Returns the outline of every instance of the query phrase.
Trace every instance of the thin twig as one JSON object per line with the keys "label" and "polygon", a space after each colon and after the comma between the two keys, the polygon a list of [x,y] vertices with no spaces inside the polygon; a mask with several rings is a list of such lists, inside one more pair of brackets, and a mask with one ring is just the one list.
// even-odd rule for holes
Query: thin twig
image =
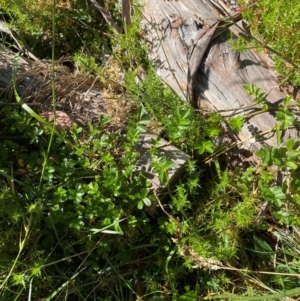
{"label": "thin twig", "polygon": [[121,33],[121,30],[114,20],[112,18],[110,14],[106,12],[105,11],[99,4],[96,0],[90,0],[93,5],[97,8],[102,15],[105,20],[108,24],[112,26],[117,33]]}

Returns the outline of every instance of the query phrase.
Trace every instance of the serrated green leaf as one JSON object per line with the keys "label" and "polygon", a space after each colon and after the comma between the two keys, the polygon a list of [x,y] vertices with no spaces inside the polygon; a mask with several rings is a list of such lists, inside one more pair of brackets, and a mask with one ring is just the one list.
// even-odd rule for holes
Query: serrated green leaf
{"label": "serrated green leaf", "polygon": [[275,186],[273,187],[271,187],[269,188],[272,193],[273,193],[275,198],[279,199],[283,199],[285,198],[285,194],[283,192],[281,187]]}
{"label": "serrated green leaf", "polygon": [[241,116],[235,116],[237,117],[233,117],[229,119],[229,124],[233,130],[235,130],[240,131],[244,123],[244,118]]}
{"label": "serrated green leaf", "polygon": [[293,125],[295,119],[294,114],[292,111],[285,110],[282,108],[281,107],[277,113],[277,114],[276,118],[278,122],[280,122],[283,129],[286,129]]}
{"label": "serrated green leaf", "polygon": [[294,161],[287,161],[286,164],[286,166],[293,170],[295,170],[299,167],[298,166]]}
{"label": "serrated green leaf", "polygon": [[263,187],[262,190],[263,195],[265,198],[265,199],[269,201],[278,207],[282,206],[281,205],[281,200],[282,200],[286,197],[281,188],[282,187],[275,186],[273,187]]}
{"label": "serrated green leaf", "polygon": [[147,131],[146,127],[139,125],[137,125],[137,130],[142,133],[148,132]]}
{"label": "serrated green leaf", "polygon": [[140,121],[139,120],[138,124],[143,125],[147,125],[152,121],[149,119],[145,119]]}
{"label": "serrated green leaf", "polygon": [[246,84],[244,84],[243,87],[248,93],[252,90],[251,89],[250,85]]}
{"label": "serrated green leaf", "polygon": [[294,139],[290,138],[286,141],[286,147],[288,151],[291,151],[293,148],[295,143]]}
{"label": "serrated green leaf", "polygon": [[173,167],[174,163],[173,161],[166,159],[161,162],[162,163],[162,167],[164,170],[168,170]]}
{"label": "serrated green leaf", "polygon": [[149,207],[150,205],[151,207],[151,200],[148,198],[144,198],[143,201],[144,204]]}
{"label": "serrated green leaf", "polygon": [[287,158],[290,159],[300,156],[300,150],[292,150],[287,153]]}

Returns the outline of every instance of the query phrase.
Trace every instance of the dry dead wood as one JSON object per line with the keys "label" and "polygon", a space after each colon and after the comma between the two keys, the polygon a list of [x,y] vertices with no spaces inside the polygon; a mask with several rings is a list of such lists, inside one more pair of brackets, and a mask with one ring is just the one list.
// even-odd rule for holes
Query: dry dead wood
{"label": "dry dead wood", "polygon": [[[198,41],[199,47],[203,47],[199,39],[199,31],[206,27],[211,28],[222,18],[209,4],[210,0],[188,0],[170,1],[158,0],[154,1],[148,0],[142,0],[144,6],[143,13],[144,17],[143,24],[145,31],[144,37],[147,41],[151,59],[156,67],[157,73],[167,85],[172,88],[185,102],[189,97],[189,64],[193,64],[190,67],[199,70],[193,77],[192,87],[194,100],[198,106],[203,105],[210,110],[226,111],[225,115],[234,114],[246,115],[257,110],[258,106],[253,106],[252,98],[248,95],[243,87],[244,84],[254,84],[267,94],[267,100],[271,106],[278,106],[286,95],[280,90],[277,77],[273,69],[272,62],[265,53],[258,53],[254,50],[249,50],[243,53],[238,52],[231,47],[229,31],[224,32],[211,41],[203,60],[199,57],[198,62],[195,56],[191,62],[190,50]],[[277,141],[273,131],[266,135],[261,135],[274,128],[275,122],[274,112],[268,112],[257,115],[253,114],[245,124],[241,132],[233,136],[238,143],[244,141],[243,147],[252,150],[260,148],[262,144],[269,145],[276,145]],[[298,137],[298,131],[289,129],[284,136]],[[237,36],[241,31],[234,24],[231,28]],[[196,65],[201,62],[200,68]]]}

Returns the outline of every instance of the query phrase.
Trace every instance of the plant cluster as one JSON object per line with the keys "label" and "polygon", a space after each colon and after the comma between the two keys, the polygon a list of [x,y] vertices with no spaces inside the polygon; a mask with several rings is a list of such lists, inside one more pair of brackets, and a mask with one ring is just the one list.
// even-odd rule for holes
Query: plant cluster
{"label": "plant cluster", "polygon": [[298,86],[300,85],[300,59],[299,55],[300,51],[298,42],[300,38],[299,29],[299,22],[298,16],[300,12],[300,3],[296,0],[287,2],[281,1],[262,0],[256,2],[252,1],[254,5],[244,13],[245,18],[249,21],[253,35],[263,42],[263,43],[259,45],[264,47],[267,43],[271,55],[275,62],[275,66],[278,72],[283,75],[285,81],[290,81],[293,85]]}
{"label": "plant cluster", "polygon": [[[42,1],[38,0],[17,2],[12,0],[0,0],[2,15],[11,28],[17,32],[17,37],[23,46],[37,55],[41,57],[51,58],[52,44],[55,41],[56,58],[59,59],[63,56],[68,56],[73,55],[76,50],[90,56],[96,56],[100,62],[102,53],[109,50],[107,38],[100,33],[105,31],[106,25],[101,16],[89,2],[82,0],[73,0],[67,1],[61,0],[55,1],[55,10],[53,10],[53,1]],[[113,1],[108,1],[107,6],[112,10],[117,12],[118,8],[118,4]],[[55,18],[55,36],[52,35],[53,17]]]}
{"label": "plant cluster", "polygon": [[[2,97],[0,103],[0,232],[0,300],[174,300],[224,299],[254,300],[256,294],[268,299],[268,294],[277,294],[278,298],[300,294],[299,285],[299,209],[300,204],[299,177],[299,138],[283,139],[282,132],[299,125],[296,114],[299,104],[288,96],[276,110],[268,105],[266,93],[253,85],[245,86],[246,90],[260,108],[260,112],[272,111],[276,116],[276,125],[268,132],[276,134],[278,146],[260,149],[252,162],[236,166],[228,165],[224,157],[239,151],[234,144],[216,144],[217,138],[225,133],[224,124],[239,132],[248,116],[224,118],[217,112],[204,116],[183,102],[158,79],[147,58],[146,48],[140,39],[139,15],[135,14],[132,26],[116,38],[112,36],[109,46],[114,58],[110,63],[116,64],[124,75],[125,98],[136,103],[122,130],[107,131],[112,118],[103,116],[96,124],[89,123],[85,129],[75,125],[69,133],[55,131],[50,123],[40,122],[40,117],[25,106],[17,95],[18,104],[12,104],[7,97]],[[168,185],[168,170],[172,164],[167,158],[159,156],[159,148],[154,140],[149,153],[152,159],[152,166],[169,193],[161,200],[150,188],[150,184],[142,173],[137,172],[136,164],[142,154],[135,147],[141,135],[147,131],[156,132],[171,144],[190,154],[192,159],[185,165],[185,176],[173,187]],[[61,40],[55,34],[54,41],[69,44],[81,72],[93,74],[103,79],[105,72],[115,72],[98,66],[94,59],[99,53],[89,46],[89,36],[79,42],[74,39],[79,28],[75,26],[70,34],[74,40]],[[50,25],[29,27],[30,22],[42,22],[51,15],[50,7],[36,18],[31,10],[20,16],[20,7],[6,0],[3,8],[15,23],[24,25],[24,33],[36,40],[51,36]],[[93,14],[88,10],[82,13],[78,22],[88,28],[85,20],[89,20],[91,40],[99,42]],[[71,20],[66,12],[62,9],[61,22],[56,23],[59,32]],[[143,68],[147,69],[147,80],[137,82],[137,76]],[[77,12],[77,5],[87,5],[80,1],[73,1],[69,11]],[[110,8],[115,8],[113,15],[119,23],[116,11],[117,3],[109,1]],[[39,1],[34,1],[31,6],[37,11]],[[34,32],[37,28],[41,29],[41,36]]]}

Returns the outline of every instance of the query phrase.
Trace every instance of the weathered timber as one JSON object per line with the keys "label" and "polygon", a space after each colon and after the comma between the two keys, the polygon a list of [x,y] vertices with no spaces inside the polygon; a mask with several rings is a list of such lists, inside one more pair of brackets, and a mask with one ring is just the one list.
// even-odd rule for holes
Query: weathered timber
{"label": "weathered timber", "polygon": [[140,140],[136,146],[136,150],[141,153],[141,155],[137,163],[137,168],[138,172],[142,172],[147,180],[151,181],[152,185],[151,189],[152,188],[158,195],[163,196],[163,194],[167,192],[167,187],[161,183],[158,173],[153,171],[151,164],[153,160],[151,155],[149,151],[154,144],[158,147],[159,151],[158,158],[165,157],[174,164],[169,170],[168,168],[167,174],[169,181],[168,185],[172,185],[177,182],[184,171],[184,166],[191,157],[185,153],[174,146],[169,144],[167,141],[161,138],[154,134],[145,134],[140,136]]}
{"label": "weathered timber", "polygon": [[[277,77],[272,67],[272,62],[265,53],[258,53],[254,50],[249,50],[243,53],[238,52],[231,47],[229,31],[225,31],[212,40],[204,57],[193,83],[193,90],[199,106],[205,105],[209,110],[227,111],[223,115],[236,114],[244,115],[257,111],[258,106],[254,106],[252,98],[248,95],[243,87],[244,84],[254,84],[267,94],[267,100],[271,106],[278,106],[286,95],[280,90]],[[144,18],[143,22],[144,34],[150,53],[150,57],[156,68],[158,76],[185,101],[188,99],[188,73],[191,50],[198,41],[199,31],[206,27],[211,27],[222,18],[207,4],[209,0],[186,0],[182,1],[142,0],[144,7],[143,12]],[[277,145],[276,137],[273,132],[267,135],[261,135],[274,127],[275,123],[274,111],[253,116],[248,119],[241,132],[234,136],[237,142],[244,141],[243,147],[253,151],[262,145]],[[286,131],[285,137],[290,136],[295,137],[299,135],[295,129]],[[234,24],[231,28],[236,34],[240,34],[238,28]]]}

